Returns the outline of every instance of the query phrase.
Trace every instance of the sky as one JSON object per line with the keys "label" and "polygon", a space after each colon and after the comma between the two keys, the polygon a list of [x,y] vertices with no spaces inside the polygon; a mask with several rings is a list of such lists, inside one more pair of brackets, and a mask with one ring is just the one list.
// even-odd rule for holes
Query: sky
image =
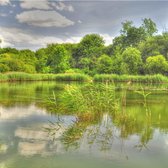
{"label": "sky", "polygon": [[50,43],[75,43],[79,42],[84,35],[92,33],[98,33],[104,38],[106,46],[107,45],[111,44],[113,38],[119,35],[122,26],[121,23],[127,20],[132,20],[135,26],[140,26],[142,23],[142,19],[147,18],[151,18],[157,25],[159,34],[160,33],[168,30],[168,1],[161,1],[157,0],[153,1],[141,1],[134,0],[130,1],[122,0],[124,1],[105,0],[107,1],[99,0],[91,0],[93,1],[85,0],[73,0],[69,1],[55,0],[0,0],[0,31],[1,47],[14,47],[20,49],[24,49],[26,48],[34,50],[45,46]]}

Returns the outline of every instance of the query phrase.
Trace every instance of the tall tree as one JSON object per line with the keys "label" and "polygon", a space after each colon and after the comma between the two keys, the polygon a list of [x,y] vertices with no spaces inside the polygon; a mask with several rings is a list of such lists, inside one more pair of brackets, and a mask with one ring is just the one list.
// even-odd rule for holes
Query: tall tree
{"label": "tall tree", "polygon": [[84,36],[80,43],[76,46],[76,48],[73,53],[73,56],[77,61],[81,59],[82,58],[86,57],[90,58],[95,56],[96,57],[100,56],[102,53],[102,52],[104,45],[104,41],[102,37],[100,35],[96,34],[89,34],[85,36]]}
{"label": "tall tree", "polygon": [[123,59],[123,64],[124,62],[123,67],[124,65],[128,74],[138,74],[140,71],[142,64],[141,54],[139,50],[135,48],[131,47],[128,48],[124,51],[122,55]]}
{"label": "tall tree", "polygon": [[106,73],[104,74],[108,73],[112,73],[112,61],[111,57],[110,57],[107,55],[104,54],[98,58],[97,65],[97,72],[100,73]]}
{"label": "tall tree", "polygon": [[163,55],[159,55],[155,56],[151,56],[147,58],[146,63],[146,69],[147,73],[152,74],[159,74],[157,73],[163,74],[167,74],[168,72],[168,63]]}
{"label": "tall tree", "polygon": [[38,61],[37,65],[36,63],[36,68],[37,72],[44,73],[49,73],[50,71],[48,65],[47,67],[48,55],[46,52],[46,49],[44,48],[39,48],[41,49],[37,50],[35,54]]}
{"label": "tall tree", "polygon": [[150,18],[145,18],[144,20],[143,18],[143,22],[142,26],[146,33],[147,37],[150,37],[154,35],[154,33],[156,33],[158,31],[156,26],[156,22],[155,24]]}
{"label": "tall tree", "polygon": [[49,58],[48,60],[48,64],[51,68],[51,72],[55,73],[59,73],[64,72],[68,69],[69,69],[69,58],[70,58],[67,51],[64,46],[60,45],[56,45],[58,46],[53,46],[52,50],[50,50]]}

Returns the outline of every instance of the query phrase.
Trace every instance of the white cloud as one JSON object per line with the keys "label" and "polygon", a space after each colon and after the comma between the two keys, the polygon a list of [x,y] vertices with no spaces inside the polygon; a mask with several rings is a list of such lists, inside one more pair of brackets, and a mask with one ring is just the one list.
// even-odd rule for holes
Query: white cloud
{"label": "white cloud", "polygon": [[100,36],[102,36],[105,41],[105,45],[107,46],[111,44],[112,44],[112,40],[115,38],[113,37],[108,34],[100,34]]}
{"label": "white cloud", "polygon": [[[60,37],[62,38],[51,36],[47,36],[34,34],[25,30],[16,28],[0,27],[0,33],[1,31],[0,39],[2,40],[1,47],[7,47],[7,46],[23,48],[38,49],[36,48],[44,47],[48,44],[53,43],[79,43],[83,36],[70,36],[69,34],[69,37]],[[112,43],[112,41],[113,37],[112,37],[108,34],[100,34],[104,39],[105,40],[105,44],[108,45]]]}
{"label": "white cloud", "polygon": [[2,47],[10,46],[14,46],[16,44],[20,44],[20,46],[29,47],[31,45],[36,45],[40,46],[45,45],[48,43],[60,42],[64,42],[61,39],[52,37],[50,36],[41,36],[33,34],[32,34],[21,29],[13,28],[1,27],[0,30],[1,34],[0,39],[2,39]]}
{"label": "white cloud", "polygon": [[22,0],[20,3],[21,8],[26,9],[41,9],[46,10],[51,9],[50,4],[48,0],[43,0],[39,1],[39,0],[38,1],[34,0],[36,1],[30,0]]}
{"label": "white cloud", "polygon": [[50,36],[36,35],[29,32],[25,31],[21,29],[16,28],[0,27],[0,30],[1,34],[0,39],[2,40],[1,47],[8,47],[6,46],[14,47],[19,46],[19,48],[32,48],[33,45],[33,48],[45,47],[47,44],[52,43],[76,43],[80,41],[81,39],[81,37],[76,37],[60,38],[52,36]]}
{"label": "white cloud", "polygon": [[74,25],[74,22],[68,19],[57,12],[55,11],[44,11],[38,10],[34,10],[32,11],[26,11],[21,13],[17,15],[16,16],[17,20],[21,23],[27,23],[29,25],[41,27],[66,27],[72,25]]}
{"label": "white cloud", "polygon": [[[14,46],[13,44],[8,42],[5,40],[4,39],[4,38],[1,34],[0,36],[0,48],[8,47],[11,46],[11,47]],[[1,32],[1,27],[0,30]],[[2,32],[1,33],[2,35]]]}
{"label": "white cloud", "polygon": [[26,9],[39,9],[43,10],[56,9],[61,11],[65,10],[66,11],[73,12],[74,10],[73,6],[62,2],[57,2],[46,0],[21,0],[20,4],[21,8]]}
{"label": "white cloud", "polygon": [[61,11],[65,10],[66,11],[73,12],[74,10],[73,6],[71,5],[66,4],[62,2],[52,2],[51,5],[56,8],[56,9]]}
{"label": "white cloud", "polygon": [[6,5],[10,4],[10,0],[0,0],[0,5],[3,5],[1,6]]}

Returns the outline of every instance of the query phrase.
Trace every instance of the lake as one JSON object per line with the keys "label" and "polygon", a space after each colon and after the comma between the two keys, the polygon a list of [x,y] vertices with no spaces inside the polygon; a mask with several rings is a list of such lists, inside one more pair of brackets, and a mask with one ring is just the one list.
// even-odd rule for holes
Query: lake
{"label": "lake", "polygon": [[[113,116],[105,111],[97,121],[88,122],[84,121],[78,122],[77,116],[73,113],[62,113],[60,108],[59,113],[53,112],[54,106],[51,108],[48,103],[53,96],[62,94],[65,86],[80,86],[85,84],[77,83],[39,82],[28,82],[26,83],[0,83],[0,168],[71,168],[113,168],[139,167],[158,168],[166,168],[168,164],[168,89],[168,85],[143,85],[137,84],[129,86],[125,84],[115,84],[117,97],[121,100],[124,98],[124,104],[120,109],[127,117],[120,119],[117,115]],[[142,86],[145,89],[141,91]],[[141,90],[139,93],[137,90]]]}

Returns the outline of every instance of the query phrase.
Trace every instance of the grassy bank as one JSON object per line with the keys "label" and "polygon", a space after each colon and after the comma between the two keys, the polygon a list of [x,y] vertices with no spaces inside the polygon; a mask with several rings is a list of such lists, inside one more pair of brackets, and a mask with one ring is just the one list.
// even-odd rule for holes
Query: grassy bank
{"label": "grassy bank", "polygon": [[2,74],[0,72],[0,82],[5,82],[22,81],[89,81],[90,79],[91,78],[87,75],[78,73],[72,73],[56,74],[31,74],[19,72],[14,72],[10,73]]}
{"label": "grassy bank", "polygon": [[146,75],[142,76],[136,75],[124,75],[108,74],[98,74],[93,77],[93,81],[98,82],[107,82],[105,81],[114,82],[131,82],[148,83],[164,83],[168,82],[168,77],[158,74],[156,75]]}
{"label": "grassy bank", "polygon": [[9,73],[5,73],[5,74],[0,73],[0,82],[4,82],[23,81],[79,81],[83,82],[85,81],[89,81],[93,80],[95,82],[130,82],[149,83],[168,83],[168,77],[159,74],[155,75],[146,75],[142,76],[136,75],[125,75],[107,74],[98,74],[93,77],[93,78],[88,76],[88,75],[80,73],[71,73],[53,74],[31,74],[20,72],[13,72]]}

